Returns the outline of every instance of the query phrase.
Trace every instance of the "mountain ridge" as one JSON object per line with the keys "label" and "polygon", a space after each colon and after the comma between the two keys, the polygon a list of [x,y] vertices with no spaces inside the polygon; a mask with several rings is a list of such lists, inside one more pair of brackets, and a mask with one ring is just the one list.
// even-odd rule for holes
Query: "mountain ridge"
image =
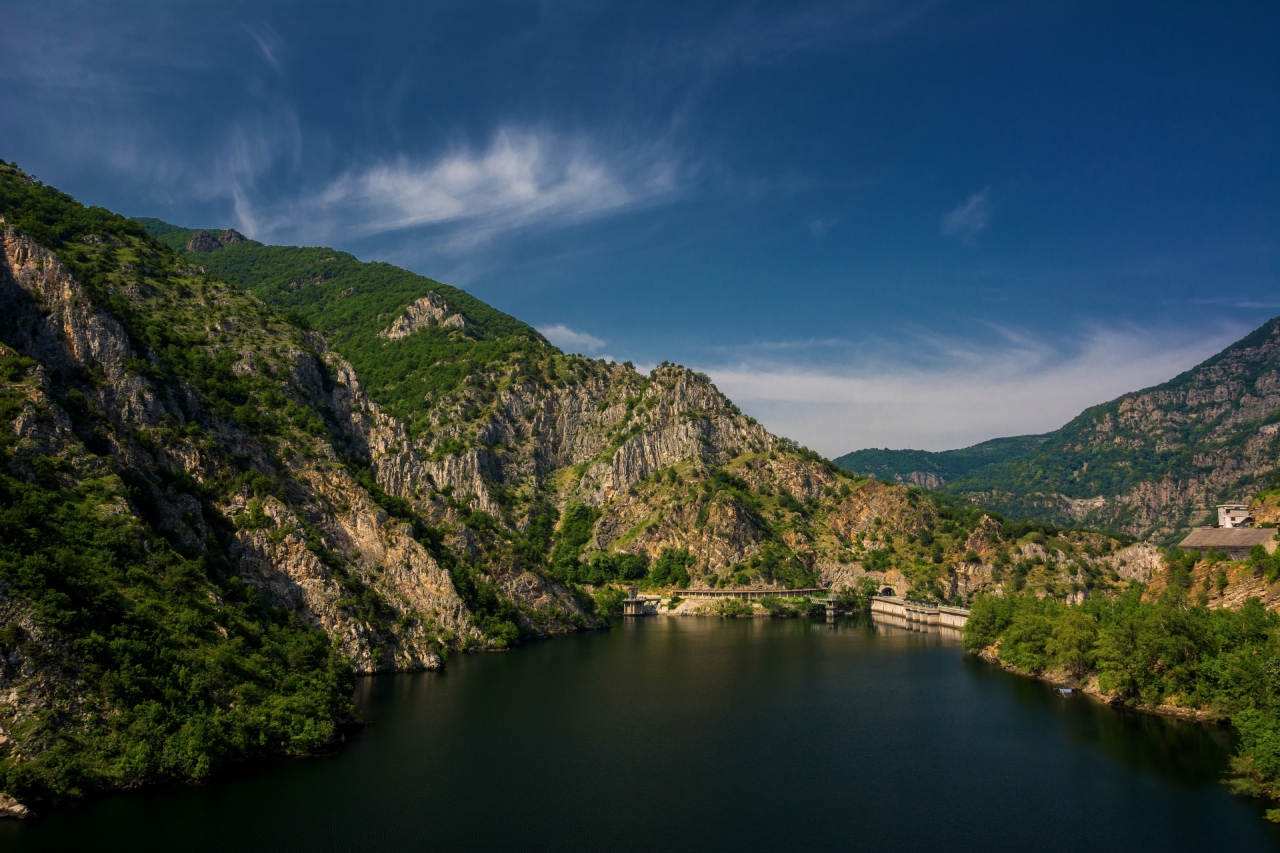
{"label": "mountain ridge", "polygon": [[1054,434],[1042,434],[995,438],[967,447],[944,451],[896,450],[871,448],[852,452],[833,459],[834,463],[854,473],[932,488],[937,488],[987,465],[997,464],[1029,453]]}
{"label": "mountain ridge", "polygon": [[[1030,450],[947,478],[936,473],[946,467],[947,454],[966,454],[1004,438],[941,455],[917,451],[890,451],[880,467],[891,476],[949,490],[982,506],[1019,517],[1113,529],[1167,543],[1177,541],[1192,525],[1211,517],[1215,503],[1246,501],[1270,486],[1280,470],[1280,316],[1192,368],[1164,382],[1088,408]],[[860,451],[839,458],[853,470],[873,469],[874,451]]]}

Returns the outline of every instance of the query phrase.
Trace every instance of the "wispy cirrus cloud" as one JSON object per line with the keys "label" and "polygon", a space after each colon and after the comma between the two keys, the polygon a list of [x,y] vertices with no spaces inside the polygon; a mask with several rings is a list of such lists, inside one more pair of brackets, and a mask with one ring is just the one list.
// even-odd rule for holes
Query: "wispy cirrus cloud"
{"label": "wispy cirrus cloud", "polygon": [[971,195],[954,209],[940,219],[940,229],[942,234],[948,236],[957,236],[968,241],[985,229],[991,220],[992,212],[990,197],[990,188],[986,188]]}
{"label": "wispy cirrus cloud", "polygon": [[321,241],[337,230],[349,235],[365,236],[423,228],[440,248],[468,249],[503,232],[536,227],[557,227],[619,213],[675,194],[680,166],[676,157],[655,148],[614,150],[584,137],[565,137],[546,130],[507,128],[498,131],[483,150],[459,145],[435,157],[415,158],[405,155],[346,172],[318,192],[281,206],[267,206],[259,217],[265,231],[274,238],[295,236]]}
{"label": "wispy cirrus cloud", "polygon": [[994,437],[1046,432],[1056,429],[1088,407],[1167,380],[1229,345],[1249,331],[1247,326],[1227,324],[1208,330],[1098,327],[1085,336],[1082,346],[1069,350],[1046,343],[1032,335],[1003,330],[1002,341],[984,346],[946,336],[912,340],[913,347],[930,349],[923,360],[912,364],[891,361],[895,354],[887,348],[885,361],[868,362],[843,370],[831,364],[814,366],[767,357],[699,368],[713,377],[718,387],[777,434],[788,436],[832,456],[867,447],[913,448],[940,450],[965,446]]}
{"label": "wispy cirrus cloud", "polygon": [[[100,164],[144,189],[158,207],[198,200],[258,239],[315,243],[403,232],[419,253],[460,252],[517,229],[562,227],[620,213],[673,197],[694,171],[669,139],[650,136],[648,142],[611,142],[610,132],[563,132],[541,125],[502,123],[479,143],[423,138],[346,154],[352,164],[335,173],[331,139],[305,123],[298,99],[297,53],[266,19],[232,23],[215,14],[226,33],[220,55],[208,44],[190,39],[191,22],[172,12],[122,24],[89,8],[93,24],[56,34],[24,20],[18,34],[0,32],[0,43],[16,60],[0,68],[0,106],[29,117],[17,128],[30,137],[45,137],[63,162]],[[221,110],[203,110],[188,91],[214,85],[241,93]],[[75,110],[48,110],[46,103],[76,104]],[[226,72],[227,51],[234,53],[234,72]]]}

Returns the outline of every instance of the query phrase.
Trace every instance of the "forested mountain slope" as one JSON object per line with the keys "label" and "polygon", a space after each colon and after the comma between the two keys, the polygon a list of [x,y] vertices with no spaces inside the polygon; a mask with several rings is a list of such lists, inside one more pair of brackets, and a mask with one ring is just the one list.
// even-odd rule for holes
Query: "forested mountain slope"
{"label": "forested mountain slope", "polygon": [[1052,434],[992,439],[966,448],[937,452],[918,450],[895,450],[873,448],[851,452],[833,460],[835,464],[856,474],[932,488],[936,488],[972,473],[979,468],[1025,456],[1051,438]]}
{"label": "forested mountain slope", "polygon": [[1112,528],[1169,542],[1208,516],[1217,502],[1244,501],[1265,488],[1280,466],[1280,318],[1275,318],[1232,346],[1172,380],[1086,410],[1029,455],[977,470],[948,487],[978,503],[1019,516]]}
{"label": "forested mountain slope", "polygon": [[1211,516],[1216,503],[1247,502],[1254,494],[1280,485],[1280,318],[1276,318],[1209,360],[1163,384],[1093,407],[1054,433],[994,440],[948,452],[862,450],[840,457],[835,462],[851,472],[950,490],[978,504],[1016,517],[1118,530],[1168,543]]}
{"label": "forested mountain slope", "polygon": [[328,743],[349,711],[350,672],[437,665],[444,646],[478,634],[449,579],[405,525],[386,516],[357,482],[349,438],[358,426],[358,388],[336,384],[345,366],[321,353],[313,340],[237,288],[193,274],[135,223],[39,185],[11,166],[0,164],[0,454],[0,689],[0,786],[20,796],[62,796],[157,778],[200,778],[230,760],[261,754],[309,751]]}

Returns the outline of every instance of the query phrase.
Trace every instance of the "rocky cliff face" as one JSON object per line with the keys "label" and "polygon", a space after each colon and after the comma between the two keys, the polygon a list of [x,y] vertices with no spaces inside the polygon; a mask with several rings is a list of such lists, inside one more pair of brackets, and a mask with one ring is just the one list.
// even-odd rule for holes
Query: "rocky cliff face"
{"label": "rocky cliff face", "polygon": [[[524,325],[447,286],[384,265],[364,264],[326,249],[298,250],[252,245],[221,249],[199,259],[212,271],[222,270],[281,309],[298,312],[324,333],[353,366],[338,385],[369,391],[355,409],[372,412],[370,400],[381,400],[383,414],[345,432],[352,455],[366,461],[381,490],[405,502],[455,560],[455,578],[467,571],[520,608],[522,623],[569,629],[589,615],[589,604],[567,586],[622,578],[606,569],[615,556],[641,557],[650,567],[674,552],[694,584],[799,586],[855,583],[865,575],[907,590],[962,596],[1000,581],[996,558],[1017,563],[1023,530],[992,534],[1001,545],[976,562],[967,561],[969,531],[980,524],[982,512],[950,512],[947,518],[917,489],[890,489],[847,474],[766,430],[740,412],[704,377],[668,364],[643,377],[631,368],[560,353]],[[1029,452],[1045,440],[1035,436],[995,442],[947,457],[950,471],[961,472]],[[912,520],[890,534],[886,515],[875,508],[895,500]],[[1087,586],[1109,579],[1112,568],[1099,564]],[[567,531],[574,518],[590,522],[581,535]],[[258,283],[252,269],[271,279]]]}
{"label": "rocky cliff face", "polygon": [[197,253],[208,253],[228,245],[245,242],[245,236],[232,228],[219,232],[211,233],[204,230],[198,230],[193,233],[185,246],[186,251]]}
{"label": "rocky cliff face", "polygon": [[[30,454],[89,459],[138,483],[134,510],[186,552],[223,557],[272,604],[294,612],[335,638],[360,672],[439,666],[439,649],[475,632],[448,576],[401,523],[380,510],[341,463],[342,448],[300,422],[254,434],[231,412],[230,418],[189,382],[167,373],[163,353],[147,346],[83,287],[57,257],[11,227],[0,232],[0,337],[19,354],[39,361],[48,376],[41,397],[13,423],[18,446],[9,466],[23,474]],[[350,372],[336,355],[319,352],[305,337],[267,316],[239,291],[206,280],[141,273],[147,261],[122,247],[115,250],[117,268],[133,275],[107,296],[134,324],[166,320],[166,335],[196,341],[202,357],[226,364],[230,376],[259,383],[244,389],[287,409],[324,412],[357,449],[364,434],[363,421],[378,423],[376,408],[364,401],[357,385],[338,386],[330,377]],[[384,612],[374,619],[350,605],[351,594],[372,591]],[[76,420],[102,456],[93,456],[65,440]],[[257,477],[274,484],[268,487],[251,485]],[[55,447],[46,436],[63,436]],[[235,530],[220,531],[229,518]],[[80,411],[66,411],[70,400]]]}
{"label": "rocky cliff face", "polygon": [[[1249,598],[1258,598],[1268,610],[1280,611],[1280,579],[1267,579],[1266,575],[1246,562],[1231,562],[1227,561],[1216,563],[1200,560],[1190,571],[1190,589],[1188,595],[1192,601],[1206,607],[1239,610]],[[1169,573],[1161,571],[1154,574],[1146,596],[1149,600],[1157,598],[1169,587]]]}
{"label": "rocky cliff face", "polygon": [[380,333],[380,336],[392,340],[398,340],[420,329],[433,326],[440,326],[457,329],[465,328],[468,324],[464,316],[460,313],[452,312],[443,298],[436,293],[430,293],[409,305],[390,327]]}
{"label": "rocky cliff face", "polygon": [[1170,543],[1211,514],[1214,506],[1222,502],[1248,502],[1280,469],[1280,321],[1279,317],[1210,360],[1163,385],[1132,394],[1084,412],[1028,456],[980,469],[949,486],[981,504],[1024,517],[1038,517],[1069,523],[1108,527]]}

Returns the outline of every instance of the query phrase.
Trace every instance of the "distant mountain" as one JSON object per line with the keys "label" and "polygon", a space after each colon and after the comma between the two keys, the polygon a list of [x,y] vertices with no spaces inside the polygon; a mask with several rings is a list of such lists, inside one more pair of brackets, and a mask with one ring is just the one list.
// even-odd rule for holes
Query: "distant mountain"
{"label": "distant mountain", "polygon": [[852,452],[833,460],[835,464],[856,474],[932,488],[937,488],[969,474],[982,467],[1026,456],[1054,435],[1045,434],[992,439],[966,448],[939,452],[912,450],[869,449]]}
{"label": "distant mountain", "polygon": [[1244,500],[1263,489],[1280,466],[1280,318],[1276,318],[1201,364],[1167,382],[1086,410],[1030,455],[978,470],[949,487],[984,505],[1023,516],[1103,526],[1169,542],[1210,514],[1215,503]]}
{"label": "distant mountain", "polygon": [[[998,440],[938,455],[917,451],[858,451],[836,461],[851,471],[946,488],[980,505],[1017,517],[1114,529],[1163,542],[1175,541],[1189,528],[1209,517],[1216,503],[1244,502],[1273,483],[1280,472],[1280,318],[1276,318],[1201,364],[1167,382],[1090,408],[1053,434]],[[982,464],[983,453],[1006,458]]]}

